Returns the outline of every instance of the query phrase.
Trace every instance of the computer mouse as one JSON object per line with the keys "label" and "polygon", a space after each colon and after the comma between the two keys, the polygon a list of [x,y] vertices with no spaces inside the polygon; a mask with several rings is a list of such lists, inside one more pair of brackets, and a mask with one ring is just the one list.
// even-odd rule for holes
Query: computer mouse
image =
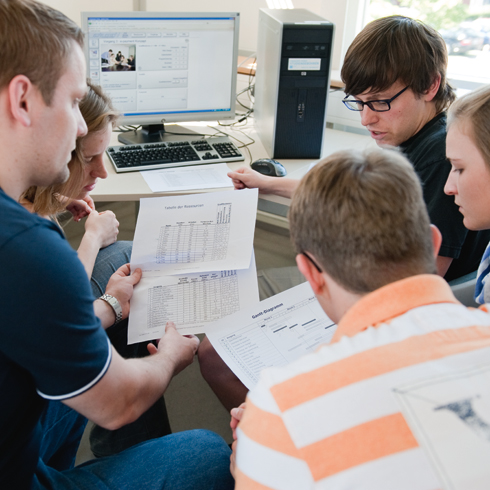
{"label": "computer mouse", "polygon": [[287,172],[283,165],[275,160],[266,158],[254,161],[251,165],[251,168],[264,175],[279,177],[283,177],[287,175]]}

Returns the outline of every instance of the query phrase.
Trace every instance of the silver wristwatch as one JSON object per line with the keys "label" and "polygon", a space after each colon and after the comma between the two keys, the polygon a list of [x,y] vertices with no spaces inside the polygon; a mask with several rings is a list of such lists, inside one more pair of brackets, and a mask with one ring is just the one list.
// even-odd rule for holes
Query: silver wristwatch
{"label": "silver wristwatch", "polygon": [[98,298],[108,303],[112,308],[114,312],[116,317],[115,324],[121,321],[123,315],[122,308],[119,302],[116,298],[111,295],[107,294],[104,294]]}

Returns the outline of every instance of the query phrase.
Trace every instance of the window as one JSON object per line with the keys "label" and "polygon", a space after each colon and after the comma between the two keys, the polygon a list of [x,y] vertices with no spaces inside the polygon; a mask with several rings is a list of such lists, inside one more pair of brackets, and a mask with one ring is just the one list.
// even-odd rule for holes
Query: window
{"label": "window", "polygon": [[369,3],[365,23],[381,17],[398,14],[418,19],[438,30],[446,43],[449,55],[448,76],[454,84],[459,88],[471,89],[483,83],[490,83],[490,0],[367,0]]}

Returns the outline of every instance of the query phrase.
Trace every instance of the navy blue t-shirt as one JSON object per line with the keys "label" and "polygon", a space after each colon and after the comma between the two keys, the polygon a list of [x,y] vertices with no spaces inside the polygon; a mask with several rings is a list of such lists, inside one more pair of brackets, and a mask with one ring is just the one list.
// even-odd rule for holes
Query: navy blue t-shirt
{"label": "navy blue t-shirt", "polygon": [[41,435],[39,418],[47,400],[63,400],[81,394],[95,384],[107,371],[111,358],[111,348],[107,336],[93,310],[93,297],[85,270],[59,228],[50,221],[30,213],[0,189],[0,339],[0,488],[11,488],[11,481],[15,482],[15,488],[29,488],[36,468]]}

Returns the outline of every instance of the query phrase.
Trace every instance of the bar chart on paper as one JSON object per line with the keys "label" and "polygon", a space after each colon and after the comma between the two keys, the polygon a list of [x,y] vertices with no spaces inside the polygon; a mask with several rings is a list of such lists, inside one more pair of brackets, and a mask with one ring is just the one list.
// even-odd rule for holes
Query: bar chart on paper
{"label": "bar chart on paper", "polygon": [[231,316],[226,322],[220,321],[210,326],[206,335],[222,358],[246,386],[250,389],[257,383],[261,372],[265,367],[285,365],[305,354],[313,351],[322,344],[329,343],[337,327],[325,314],[308,284],[305,283],[259,303],[260,310],[253,306]]}

